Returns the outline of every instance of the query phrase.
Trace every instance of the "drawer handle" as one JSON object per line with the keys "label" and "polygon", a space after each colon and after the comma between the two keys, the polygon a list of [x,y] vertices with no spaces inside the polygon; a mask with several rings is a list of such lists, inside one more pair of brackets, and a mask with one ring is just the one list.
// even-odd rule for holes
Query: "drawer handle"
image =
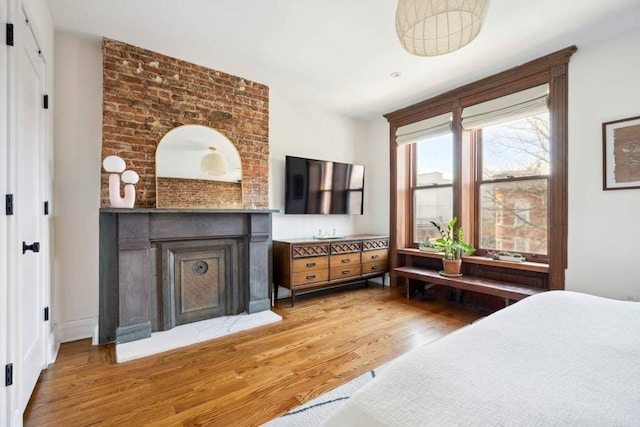
{"label": "drawer handle", "polygon": [[315,279],[316,277],[316,275],[310,275],[306,276],[306,279],[311,280],[311,279]]}
{"label": "drawer handle", "polygon": [[375,264],[371,266],[372,271],[373,270],[376,270],[380,267],[376,264]]}
{"label": "drawer handle", "polygon": [[342,274],[347,274],[351,272],[351,270],[347,269],[343,270],[342,269]]}
{"label": "drawer handle", "polygon": [[305,265],[308,267],[312,267],[316,266],[316,262],[310,262]]}
{"label": "drawer handle", "polygon": [[340,262],[345,263],[349,263],[351,260],[349,258],[345,258]]}
{"label": "drawer handle", "polygon": [[372,259],[377,259],[379,258],[379,254],[374,254],[376,255],[372,255],[371,258]]}

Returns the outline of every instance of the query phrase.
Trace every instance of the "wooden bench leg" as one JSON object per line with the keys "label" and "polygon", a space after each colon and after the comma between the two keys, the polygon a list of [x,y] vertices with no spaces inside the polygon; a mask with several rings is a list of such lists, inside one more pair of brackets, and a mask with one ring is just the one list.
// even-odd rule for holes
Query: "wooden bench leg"
{"label": "wooden bench leg", "polygon": [[291,302],[291,307],[295,306],[294,305],[295,299],[295,292],[292,288],[291,293],[291,298],[290,296]]}

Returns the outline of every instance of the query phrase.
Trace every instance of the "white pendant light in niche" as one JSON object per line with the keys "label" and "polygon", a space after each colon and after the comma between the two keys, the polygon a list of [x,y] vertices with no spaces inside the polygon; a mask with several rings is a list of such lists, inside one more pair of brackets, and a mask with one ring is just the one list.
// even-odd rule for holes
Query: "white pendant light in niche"
{"label": "white pendant light in niche", "polygon": [[228,169],[227,162],[224,156],[218,152],[216,146],[212,146],[208,149],[212,151],[203,157],[201,161],[200,167],[202,172],[207,175],[212,176],[218,176],[225,175]]}
{"label": "white pendant light in niche", "polygon": [[459,49],[471,42],[478,35],[487,12],[490,0],[398,0],[396,15],[396,31],[401,43],[405,50],[417,56],[432,56],[443,55]]}

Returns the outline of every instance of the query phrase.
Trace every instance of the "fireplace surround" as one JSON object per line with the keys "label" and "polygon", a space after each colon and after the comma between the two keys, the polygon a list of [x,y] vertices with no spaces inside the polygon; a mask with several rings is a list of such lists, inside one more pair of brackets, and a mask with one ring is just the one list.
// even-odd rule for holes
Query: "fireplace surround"
{"label": "fireplace surround", "polygon": [[152,332],[168,330],[178,325],[216,317],[246,312],[250,314],[271,309],[271,215],[275,210],[191,210],[102,208],[100,214],[100,287],[99,340],[101,344],[112,342],[122,343],[150,337]]}

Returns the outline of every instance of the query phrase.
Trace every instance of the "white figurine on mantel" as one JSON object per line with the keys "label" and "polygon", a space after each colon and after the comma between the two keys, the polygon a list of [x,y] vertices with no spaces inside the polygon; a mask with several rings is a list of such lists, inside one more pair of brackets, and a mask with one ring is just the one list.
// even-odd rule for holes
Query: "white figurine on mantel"
{"label": "white figurine on mantel", "polygon": [[[133,208],[135,203],[135,188],[134,184],[138,183],[139,178],[138,174],[131,170],[126,170],[126,165],[124,160],[118,156],[113,155],[106,157],[103,161],[103,166],[106,171],[111,173],[109,177],[109,196],[111,207],[118,208]],[[124,190],[124,197],[122,197],[120,189],[120,180],[125,183]]]}

